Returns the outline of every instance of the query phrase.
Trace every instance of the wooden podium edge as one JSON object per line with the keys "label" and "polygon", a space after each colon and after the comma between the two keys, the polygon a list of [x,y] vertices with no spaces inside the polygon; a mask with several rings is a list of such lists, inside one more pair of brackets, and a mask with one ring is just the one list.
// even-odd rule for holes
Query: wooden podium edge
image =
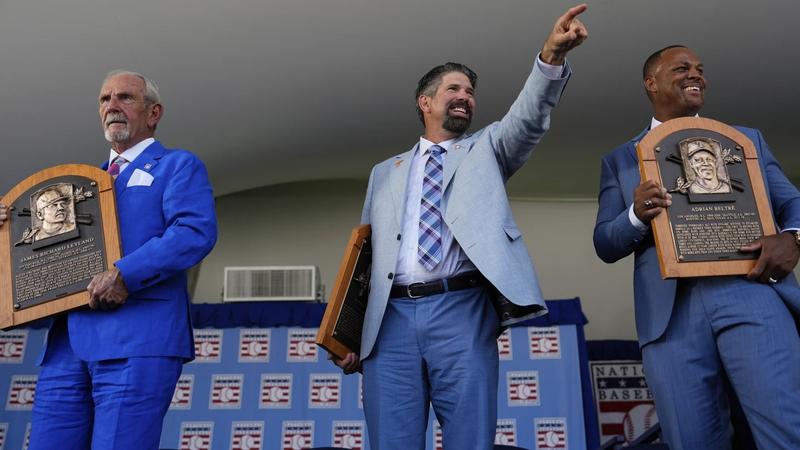
{"label": "wooden podium edge", "polygon": [[346,249],[335,280],[331,295],[318,331],[315,342],[327,351],[342,359],[350,352],[358,353],[361,349],[350,349],[332,336],[344,302],[361,248],[364,240],[370,238],[371,226],[363,223],[352,230]]}
{"label": "wooden podium edge", "polygon": [[[676,132],[691,128],[706,129],[724,135],[742,146],[746,168],[763,231],[764,236],[776,234],[776,228],[754,144],[745,134],[726,124],[712,119],[696,117],[684,117],[670,120],[653,129],[638,143],[636,148],[642,182],[653,180],[664,186],[655,156],[655,146],[666,137]],[[663,279],[683,277],[736,275],[746,275],[755,265],[757,260],[707,261],[680,262],[677,258],[674,239],[667,215],[663,213],[656,216],[651,222],[661,273]]]}
{"label": "wooden podium edge", "polygon": [[[102,218],[106,271],[121,257],[121,250],[115,196],[113,190],[114,179],[105,171],[95,166],[80,164],[64,164],[44,169],[31,175],[16,185],[4,196],[0,199],[0,203],[8,206],[16,202],[19,196],[37,184],[59,176],[78,176],[88,178],[97,183],[98,199]],[[0,329],[5,330],[51,315],[89,305],[89,292],[83,291],[59,298],[15,312],[13,308],[12,277],[10,262],[10,250],[11,240],[9,223],[13,215],[9,213],[7,221],[0,228]]]}

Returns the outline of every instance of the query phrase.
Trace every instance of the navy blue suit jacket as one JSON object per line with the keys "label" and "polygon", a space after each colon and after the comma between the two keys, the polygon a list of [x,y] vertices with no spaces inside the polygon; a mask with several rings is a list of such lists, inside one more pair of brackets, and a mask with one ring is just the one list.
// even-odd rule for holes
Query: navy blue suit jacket
{"label": "navy blue suit jacket", "polygon": [[[157,356],[179,357],[189,360],[194,358],[194,345],[189,313],[189,300],[185,270],[200,262],[212,249],[216,241],[217,231],[214,199],[205,166],[197,157],[185,150],[166,149],[157,141],[150,145],[119,175],[114,185],[123,257],[114,264],[121,272],[130,296],[122,306],[112,311],[78,310],[68,313],[69,339],[77,356],[88,361],[130,357]],[[138,169],[153,176],[151,185],[127,186],[131,176]]]}
{"label": "navy blue suit jacket", "polygon": [[[597,254],[605,262],[612,263],[632,253],[635,255],[634,270],[634,294],[636,325],[640,347],[661,337],[669,323],[677,290],[677,279],[662,280],[652,233],[650,229],[644,232],[638,230],[629,222],[628,209],[632,203],[634,189],[641,183],[636,150],[636,146],[650,129],[646,129],[640,134],[603,157],[600,183],[599,206],[594,233],[594,243]],[[751,128],[734,127],[751,139],[755,146],[774,218],[779,229],[794,228],[800,229],[800,193],[784,174],[759,131]],[[791,274],[772,286],[795,314],[800,313],[800,289],[794,275]]]}

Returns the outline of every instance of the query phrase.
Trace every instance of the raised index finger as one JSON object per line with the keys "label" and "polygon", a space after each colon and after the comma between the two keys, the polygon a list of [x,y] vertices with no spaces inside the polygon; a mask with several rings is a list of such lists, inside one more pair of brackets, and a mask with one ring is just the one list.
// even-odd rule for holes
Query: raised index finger
{"label": "raised index finger", "polygon": [[564,28],[568,28],[573,19],[588,9],[588,5],[584,3],[571,8],[563,15],[558,19],[558,24],[564,27]]}

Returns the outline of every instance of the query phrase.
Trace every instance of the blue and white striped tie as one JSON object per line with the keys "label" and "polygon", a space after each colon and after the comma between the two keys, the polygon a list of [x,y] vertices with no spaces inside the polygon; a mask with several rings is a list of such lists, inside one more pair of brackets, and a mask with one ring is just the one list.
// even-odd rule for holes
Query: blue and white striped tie
{"label": "blue and white striped tie", "polygon": [[442,147],[435,145],[429,149],[430,155],[425,166],[420,211],[418,247],[419,262],[429,271],[442,261],[442,221],[441,206],[443,175],[442,155],[445,151]]}

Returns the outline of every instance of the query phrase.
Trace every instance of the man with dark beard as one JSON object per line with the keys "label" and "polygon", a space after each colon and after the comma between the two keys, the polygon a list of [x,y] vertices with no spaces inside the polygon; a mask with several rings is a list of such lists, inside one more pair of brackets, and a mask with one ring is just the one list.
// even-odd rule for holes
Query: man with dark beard
{"label": "man with dark beard", "polygon": [[334,362],[349,374],[363,367],[363,398],[371,449],[424,449],[428,412],[431,403],[443,430],[443,448],[491,450],[496,428],[498,365],[496,338],[500,323],[491,303],[499,297],[524,307],[530,316],[544,314],[546,310],[530,257],[512,216],[504,183],[523,165],[549,126],[549,114],[559,99],[570,73],[564,56],[587,37],[586,29],[577,18],[587,7],[582,4],[561,15],[547,39],[522,90],[507,115],[474,134],[466,134],[475,110],[474,88],[478,76],[463,64],[449,63],[435,67],[420,79],[415,95],[417,111],[424,126],[424,134],[411,150],[382,162],[372,169],[361,221],[371,225],[373,252],[370,291],[359,353]]}

